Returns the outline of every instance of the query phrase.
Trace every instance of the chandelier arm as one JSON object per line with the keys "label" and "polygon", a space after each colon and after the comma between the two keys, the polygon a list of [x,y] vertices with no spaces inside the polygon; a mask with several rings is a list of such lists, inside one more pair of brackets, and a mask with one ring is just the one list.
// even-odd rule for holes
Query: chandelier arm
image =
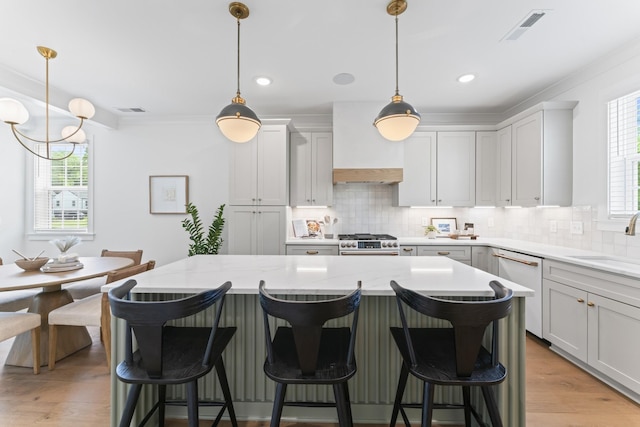
{"label": "chandelier arm", "polygon": [[[66,155],[64,157],[54,158],[48,156],[44,156],[36,152],[29,147],[24,143],[20,137],[21,136],[25,136],[17,130],[14,124],[12,123],[11,128],[16,139],[24,148],[34,155],[40,158],[47,160],[63,160],[71,156],[74,152],[77,144],[72,143],[73,149]],[[42,143],[47,143],[43,141],[38,141],[27,137],[29,139],[35,142]],[[47,145],[48,148],[48,142]]]}
{"label": "chandelier arm", "polygon": [[16,128],[14,124],[10,124],[15,135],[16,133],[24,138],[37,143],[53,143],[64,142],[74,135],[83,127],[84,119],[80,117],[80,123],[77,128],[73,133],[69,135],[65,138],[61,138],[56,140],[48,140],[48,138],[45,140],[41,140],[33,138],[21,132]]}

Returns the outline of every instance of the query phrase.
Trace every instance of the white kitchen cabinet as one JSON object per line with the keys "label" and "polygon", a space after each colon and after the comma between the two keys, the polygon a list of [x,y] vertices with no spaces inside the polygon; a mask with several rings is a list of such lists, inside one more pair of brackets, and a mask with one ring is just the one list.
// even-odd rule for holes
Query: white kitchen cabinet
{"label": "white kitchen cabinet", "polygon": [[404,150],[403,181],[394,186],[393,191],[394,206],[436,206],[436,161],[437,139],[436,132],[426,132],[418,131],[402,142]]}
{"label": "white kitchen cabinet", "polygon": [[291,134],[290,151],[291,155],[290,198],[290,206],[330,206],[333,202],[333,184],[332,180],[333,160],[333,144],[331,132],[304,132]]}
{"label": "white kitchen cabinet", "polygon": [[229,206],[226,210],[228,217],[228,241],[229,254],[240,255],[285,255],[286,215],[285,206]]}
{"label": "white kitchen cabinet", "polygon": [[571,109],[544,109],[512,123],[512,153],[511,176],[512,205],[526,207],[548,205],[570,206],[572,201],[572,135],[573,113]]}
{"label": "white kitchen cabinet", "polygon": [[404,141],[404,156],[403,181],[393,188],[393,193],[394,206],[474,206],[475,200],[475,132],[464,132],[416,132]]}
{"label": "white kitchen cabinet", "polygon": [[475,205],[475,193],[476,153],[475,149],[476,139],[476,133],[472,131],[463,132],[437,132],[437,205],[461,207],[466,206],[471,207]]}
{"label": "white kitchen cabinet", "polygon": [[493,248],[485,246],[471,246],[471,266],[486,272],[496,275],[498,275],[498,265],[497,258],[493,256],[494,250]]}
{"label": "white kitchen cabinet", "polygon": [[564,355],[581,362],[581,366],[599,377],[636,401],[640,401],[640,366],[637,362],[640,358],[640,342],[637,338],[640,334],[640,290],[637,279],[565,263],[545,261],[543,288],[543,316],[544,338],[551,342],[552,348]]}
{"label": "white kitchen cabinet", "polygon": [[471,246],[461,246],[457,245],[453,246],[441,245],[427,245],[423,246],[417,246],[417,256],[445,256],[453,259],[468,265],[471,265]]}
{"label": "white kitchen cabinet", "polygon": [[496,159],[497,163],[496,168],[496,206],[502,207],[507,206],[511,206],[512,194],[512,171],[511,167],[512,161],[512,152],[511,148],[512,140],[512,127],[509,125],[497,131],[496,136]]}
{"label": "white kitchen cabinet", "polygon": [[497,152],[497,135],[495,131],[478,131],[476,134],[476,175],[475,206],[496,206],[497,174],[498,163]]}
{"label": "white kitchen cabinet", "polygon": [[335,245],[286,245],[286,255],[307,255],[311,256],[316,255],[339,255],[339,249],[337,244]]}
{"label": "white kitchen cabinet", "polygon": [[400,248],[400,253],[399,251],[400,256],[416,256],[418,251],[417,246],[405,245],[401,245]]}
{"label": "white kitchen cabinet", "polygon": [[245,143],[234,143],[230,150],[230,180],[229,205],[259,205],[284,206],[288,204],[288,174],[289,168],[288,131],[286,125],[263,125],[256,137]]}

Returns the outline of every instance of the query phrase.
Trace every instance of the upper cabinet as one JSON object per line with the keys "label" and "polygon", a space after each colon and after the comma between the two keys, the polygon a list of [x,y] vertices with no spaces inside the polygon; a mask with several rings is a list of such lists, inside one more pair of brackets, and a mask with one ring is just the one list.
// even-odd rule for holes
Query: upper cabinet
{"label": "upper cabinet", "polygon": [[512,123],[511,156],[512,161],[511,166],[511,205],[527,207],[549,205],[570,206],[572,201],[572,122],[573,116],[572,109],[544,109]]}
{"label": "upper cabinet", "polygon": [[495,131],[478,131],[476,134],[476,191],[475,206],[496,206],[496,188],[498,175],[497,140],[497,135]]}
{"label": "upper cabinet", "polygon": [[333,185],[332,181],[333,159],[333,141],[331,132],[304,132],[300,133],[292,133],[290,146],[291,158],[290,206],[330,206],[333,202]]}
{"label": "upper cabinet", "polygon": [[402,142],[404,146],[404,157],[403,180],[394,190],[394,205],[399,206],[473,206],[475,201],[475,132],[428,132],[418,131]]}
{"label": "upper cabinet", "polygon": [[232,144],[231,153],[229,205],[262,205],[283,206],[288,204],[288,128],[284,125],[263,125],[256,137],[245,143]]}
{"label": "upper cabinet", "polygon": [[511,174],[511,165],[512,161],[511,156],[512,127],[509,125],[497,131],[496,136],[497,140],[496,145],[496,206],[502,207],[507,206],[511,206],[512,195]]}

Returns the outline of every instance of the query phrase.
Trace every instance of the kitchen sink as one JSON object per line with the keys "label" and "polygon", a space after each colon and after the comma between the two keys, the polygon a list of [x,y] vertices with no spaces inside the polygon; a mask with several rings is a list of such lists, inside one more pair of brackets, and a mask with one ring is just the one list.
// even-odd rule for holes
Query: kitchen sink
{"label": "kitchen sink", "polygon": [[567,257],[588,262],[591,262],[595,264],[601,264],[613,267],[618,267],[630,269],[640,269],[640,262],[635,262],[607,256],[574,256],[569,256]]}

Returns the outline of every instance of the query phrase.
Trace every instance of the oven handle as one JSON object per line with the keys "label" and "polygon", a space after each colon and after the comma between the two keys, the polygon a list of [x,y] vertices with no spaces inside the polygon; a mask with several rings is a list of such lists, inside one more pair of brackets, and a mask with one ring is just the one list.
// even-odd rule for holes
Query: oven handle
{"label": "oven handle", "polygon": [[375,255],[394,256],[398,256],[399,254],[398,252],[394,252],[382,251],[375,252],[353,251],[342,251],[341,253],[340,251],[340,256],[349,255],[347,256],[368,255]]}
{"label": "oven handle", "polygon": [[534,267],[538,267],[538,262],[533,261],[529,261],[521,259],[511,257],[501,254],[493,254],[494,257],[502,258],[508,260],[521,263],[527,265]]}

